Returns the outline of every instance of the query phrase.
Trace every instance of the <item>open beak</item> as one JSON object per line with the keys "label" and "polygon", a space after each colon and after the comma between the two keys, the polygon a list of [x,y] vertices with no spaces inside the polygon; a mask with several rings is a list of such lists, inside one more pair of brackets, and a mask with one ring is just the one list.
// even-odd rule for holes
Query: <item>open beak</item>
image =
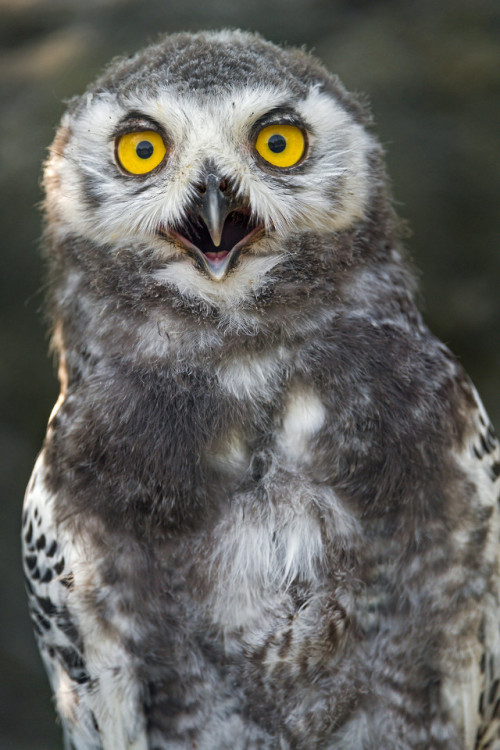
{"label": "open beak", "polygon": [[228,186],[226,181],[212,173],[207,175],[206,180],[198,185],[198,194],[187,213],[183,222],[175,228],[169,228],[167,232],[161,231],[173,239],[192,255],[213,280],[221,281],[233,266],[242,250],[258,237],[264,230],[264,225],[252,219],[249,206],[238,199]]}

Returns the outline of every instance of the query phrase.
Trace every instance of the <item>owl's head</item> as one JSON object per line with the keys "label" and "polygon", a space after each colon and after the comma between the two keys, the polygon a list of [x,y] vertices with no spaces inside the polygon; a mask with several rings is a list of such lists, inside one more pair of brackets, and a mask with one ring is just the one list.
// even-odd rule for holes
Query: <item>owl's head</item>
{"label": "owl's head", "polygon": [[[293,255],[295,265],[312,263],[306,248],[323,247],[325,237],[338,237],[366,223],[384,187],[376,166],[380,149],[365,128],[363,109],[319,63],[302,51],[278,48],[255,35],[233,31],[170,35],[130,58],[115,61],[85,95],[70,102],[47,162],[45,181],[50,232],[62,242],[72,246],[75,263],[90,254],[94,270],[105,275],[113,264],[127,261],[129,274],[134,272],[146,289],[147,283],[187,298],[202,298],[216,304],[234,305],[249,300]],[[335,242],[330,242],[328,251],[335,263]]]}

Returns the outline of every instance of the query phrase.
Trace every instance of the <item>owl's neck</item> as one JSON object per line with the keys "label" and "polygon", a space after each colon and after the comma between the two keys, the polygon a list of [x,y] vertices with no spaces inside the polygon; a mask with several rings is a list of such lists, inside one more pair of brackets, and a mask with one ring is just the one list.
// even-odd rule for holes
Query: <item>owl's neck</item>
{"label": "owl's neck", "polygon": [[310,341],[328,337],[339,319],[351,316],[403,326],[421,326],[413,298],[413,280],[391,234],[377,235],[369,221],[361,230],[322,237],[300,237],[290,241],[288,253],[252,295],[241,300],[224,297],[224,282],[218,287],[220,298],[207,298],[196,288],[186,291],[157,281],[158,260],[132,247],[110,250],[69,235],[63,240],[49,237],[48,256],[57,272],[53,274],[51,299],[55,348],[66,357],[70,380],[94,374],[98,362],[108,370],[114,366],[143,371],[167,368],[180,371],[234,359],[268,357],[275,353],[297,352]]}

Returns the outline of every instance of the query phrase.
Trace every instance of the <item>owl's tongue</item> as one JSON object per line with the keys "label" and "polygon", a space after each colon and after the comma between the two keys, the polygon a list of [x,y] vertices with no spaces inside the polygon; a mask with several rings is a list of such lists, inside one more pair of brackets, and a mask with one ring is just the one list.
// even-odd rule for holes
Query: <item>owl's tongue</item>
{"label": "owl's tongue", "polygon": [[212,265],[217,265],[223,262],[229,253],[228,251],[221,251],[217,252],[207,251],[203,251],[206,258],[210,261]]}

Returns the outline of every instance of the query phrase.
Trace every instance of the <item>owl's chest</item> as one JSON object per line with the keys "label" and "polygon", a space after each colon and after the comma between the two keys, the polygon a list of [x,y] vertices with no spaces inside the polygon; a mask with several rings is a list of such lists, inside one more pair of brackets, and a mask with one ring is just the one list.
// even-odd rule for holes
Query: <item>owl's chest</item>
{"label": "owl's chest", "polygon": [[[263,498],[271,483],[274,495],[286,495],[289,477],[307,476],[314,461],[314,444],[326,421],[326,410],[319,393],[303,382],[283,383],[280,357],[274,357],[216,371],[184,374],[170,372],[150,373],[122,372],[102,373],[79,384],[70,392],[53,420],[46,451],[53,489],[59,493],[61,513],[92,510],[116,527],[125,526],[127,531],[151,525],[173,528],[225,511],[232,506],[231,496],[246,490]],[[67,492],[60,493],[61,487],[67,487]]]}
{"label": "owl's chest", "polygon": [[[72,497],[92,502],[100,540],[94,545],[92,529],[74,566],[73,610],[91,661],[89,671],[99,676],[105,662],[107,675],[125,669],[148,698],[151,723],[163,726],[165,701],[176,708],[180,720],[196,698],[210,717],[223,709],[239,717],[243,705],[258,705],[266,691],[273,706],[276,692],[290,693],[290,684],[321,686],[344,653],[349,636],[356,594],[354,553],[359,537],[358,520],[331,488],[315,479],[315,447],[328,418],[320,394],[303,383],[280,393],[275,405],[258,406],[241,397],[213,403],[214,394],[180,390],[180,403],[171,398],[160,404],[144,396],[122,406],[119,416],[111,402],[106,418],[92,423],[100,440],[98,453],[90,442],[86,452],[78,442],[78,455],[66,454],[68,463],[74,461]],[[162,519],[185,513],[196,520],[190,525],[167,526],[163,535],[150,538],[136,532],[145,515]],[[59,459],[76,441],[59,442]],[[83,420],[73,420],[71,429],[78,430]]]}
{"label": "owl's chest", "polygon": [[[205,532],[174,540],[147,551],[133,543],[113,545],[113,551],[100,559],[88,555],[87,566],[76,566],[75,594],[93,591],[100,601],[99,611],[87,609],[82,596],[79,615],[84,641],[95,643],[95,633],[98,628],[107,654],[115,652],[125,659],[141,684],[159,683],[151,711],[168,695],[174,694],[180,706],[191,700],[182,686],[195,683],[208,703],[232,690],[236,702],[260,701],[259,688],[268,691],[272,703],[274,690],[288,690],[292,681],[306,685],[326,679],[342,658],[349,640],[357,595],[355,573],[341,550],[355,539],[356,522],[345,514],[336,524],[321,511],[332,496],[313,497],[312,488],[304,482],[285,486],[269,481],[265,496],[244,492],[233,496],[231,509]],[[241,697],[233,685],[240,685]]]}
{"label": "owl's chest", "polygon": [[[284,715],[292,711],[295,697],[306,694],[317,699],[342,659],[349,642],[350,622],[354,608],[355,588],[340,557],[335,561],[320,515],[313,510],[284,510],[274,494],[274,510],[266,510],[242,495],[235,499],[234,511],[204,533],[170,541],[151,550],[132,542],[115,541],[105,554],[85,544],[85,560],[74,565],[74,586],[71,596],[93,683],[107,693],[98,699],[104,703],[120,691],[123,679],[141,698],[150,730],[167,737],[181,730],[196,704],[203,747],[223,746],[212,716],[225,716],[244,747],[254,728],[251,718],[264,700],[270,727],[260,727],[258,748],[275,747],[272,738]],[[294,504],[299,498],[294,489],[288,495]],[[240,726],[242,716],[249,718]]]}

